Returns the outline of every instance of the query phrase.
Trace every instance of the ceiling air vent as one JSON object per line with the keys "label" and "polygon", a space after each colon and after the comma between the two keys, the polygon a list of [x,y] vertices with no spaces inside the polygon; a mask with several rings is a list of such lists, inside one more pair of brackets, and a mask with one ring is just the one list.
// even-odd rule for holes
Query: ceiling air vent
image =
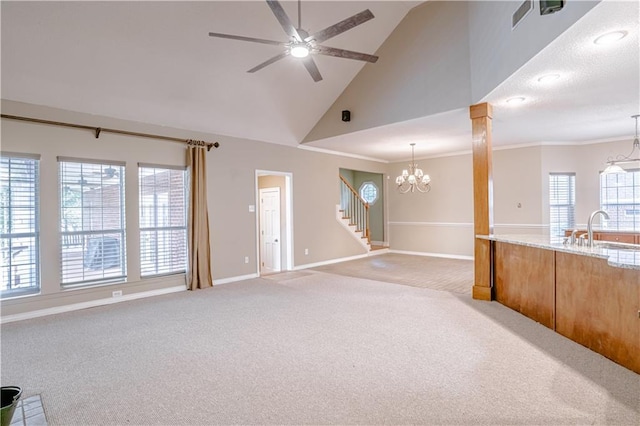
{"label": "ceiling air vent", "polygon": [[513,15],[512,20],[512,29],[514,29],[518,24],[533,8],[533,0],[525,0],[516,11]]}

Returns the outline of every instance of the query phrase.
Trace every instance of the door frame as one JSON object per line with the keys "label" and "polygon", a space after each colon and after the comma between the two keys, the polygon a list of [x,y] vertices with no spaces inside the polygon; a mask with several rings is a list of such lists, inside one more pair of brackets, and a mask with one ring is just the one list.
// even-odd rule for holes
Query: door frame
{"label": "door frame", "polygon": [[281,229],[281,239],[285,245],[283,256],[281,256],[281,271],[293,271],[293,212],[292,208],[293,204],[292,184],[293,174],[288,172],[265,170],[256,169],[255,174],[255,220],[256,250],[255,254],[256,262],[256,270],[259,277],[261,273],[260,260],[260,199],[258,178],[262,176],[283,176],[285,179],[285,186],[284,193],[281,192],[281,196],[284,200],[284,212],[281,212],[281,217],[284,213],[284,225]]}

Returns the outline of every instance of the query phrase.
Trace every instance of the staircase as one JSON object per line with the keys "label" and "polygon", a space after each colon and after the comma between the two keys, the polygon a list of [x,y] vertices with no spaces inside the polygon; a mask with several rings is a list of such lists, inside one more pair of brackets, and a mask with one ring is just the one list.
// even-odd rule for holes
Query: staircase
{"label": "staircase", "polygon": [[340,176],[341,202],[337,207],[337,218],[343,225],[349,229],[351,233],[363,246],[368,251],[372,250],[370,237],[369,214],[369,204],[362,199],[354,188],[345,180],[343,176]]}

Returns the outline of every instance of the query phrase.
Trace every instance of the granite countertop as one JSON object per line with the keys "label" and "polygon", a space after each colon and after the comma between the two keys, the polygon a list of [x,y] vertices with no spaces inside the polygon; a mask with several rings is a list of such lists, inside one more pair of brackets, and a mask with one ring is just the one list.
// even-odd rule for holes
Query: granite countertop
{"label": "granite countertop", "polygon": [[561,238],[553,238],[543,235],[516,235],[512,234],[500,235],[493,235],[476,235],[477,238],[552,250],[593,257],[607,259],[609,265],[615,267],[640,270],[640,245],[607,242],[603,241],[595,241],[593,247],[573,245],[564,245]]}

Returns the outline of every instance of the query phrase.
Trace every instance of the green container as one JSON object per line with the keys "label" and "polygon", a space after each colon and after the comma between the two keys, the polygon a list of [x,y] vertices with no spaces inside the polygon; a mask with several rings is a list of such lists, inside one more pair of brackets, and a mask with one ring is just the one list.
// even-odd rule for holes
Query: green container
{"label": "green container", "polygon": [[9,426],[11,422],[15,408],[22,393],[22,388],[15,386],[7,386],[5,387],[1,387],[1,403],[0,422],[0,426]]}

